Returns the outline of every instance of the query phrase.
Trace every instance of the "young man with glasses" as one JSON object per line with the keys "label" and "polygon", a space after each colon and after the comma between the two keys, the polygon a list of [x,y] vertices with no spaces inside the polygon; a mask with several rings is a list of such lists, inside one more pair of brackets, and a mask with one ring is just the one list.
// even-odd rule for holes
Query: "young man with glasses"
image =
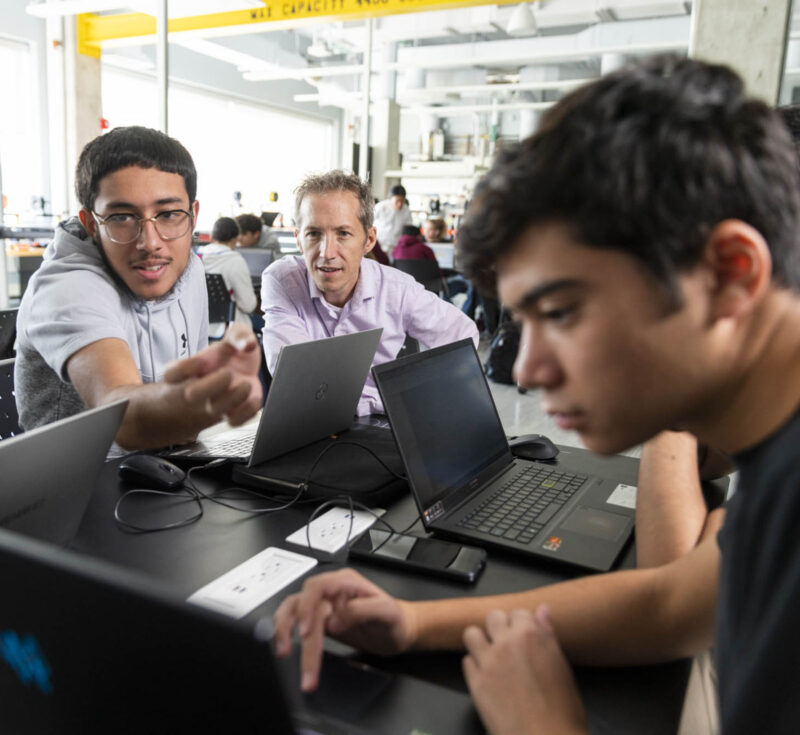
{"label": "young man with glasses", "polygon": [[207,347],[208,318],[207,297],[203,267],[191,251],[192,230],[198,210],[195,166],[184,146],[158,131],[140,127],[119,128],[90,142],[81,153],[76,172],[76,191],[81,207],[79,216],[61,223],[39,269],[28,285],[18,316],[18,341],[15,383],[20,422],[26,430],[122,397],[131,401],[116,440],[125,449],[151,448],[191,440],[198,432],[225,417],[233,424],[242,423],[260,407],[259,352],[252,330],[240,324],[212,349]]}

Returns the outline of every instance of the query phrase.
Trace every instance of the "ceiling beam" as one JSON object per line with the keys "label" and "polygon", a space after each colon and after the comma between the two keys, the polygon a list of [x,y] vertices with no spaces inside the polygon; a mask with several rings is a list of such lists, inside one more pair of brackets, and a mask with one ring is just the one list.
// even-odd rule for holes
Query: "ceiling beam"
{"label": "ceiling beam", "polygon": [[[229,28],[233,32],[244,27],[250,32],[270,30],[270,23],[299,22],[310,19],[333,21],[342,21],[443,9],[448,9],[488,5],[498,5],[513,4],[519,0],[497,0],[489,4],[485,0],[264,0],[264,7],[248,10],[241,10],[169,19],[168,29],[170,34],[176,34]],[[155,35],[156,26],[154,17],[144,13],[124,13],[103,15],[83,14],[83,37],[80,41],[86,46],[101,48],[104,42],[138,39],[150,42]]]}

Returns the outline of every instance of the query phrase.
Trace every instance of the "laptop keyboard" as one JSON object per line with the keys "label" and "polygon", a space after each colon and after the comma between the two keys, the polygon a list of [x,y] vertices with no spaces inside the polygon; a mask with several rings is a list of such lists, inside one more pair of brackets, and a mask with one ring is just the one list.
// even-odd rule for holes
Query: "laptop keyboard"
{"label": "laptop keyboard", "polygon": [[218,440],[212,437],[204,441],[206,446],[204,451],[208,453],[219,454],[220,456],[241,457],[249,457],[251,453],[254,442],[254,436],[252,435],[227,438]]}
{"label": "laptop keyboard", "polygon": [[544,526],[587,480],[586,476],[562,472],[545,466],[531,465],[498,489],[460,521],[457,525],[525,544],[529,543]]}

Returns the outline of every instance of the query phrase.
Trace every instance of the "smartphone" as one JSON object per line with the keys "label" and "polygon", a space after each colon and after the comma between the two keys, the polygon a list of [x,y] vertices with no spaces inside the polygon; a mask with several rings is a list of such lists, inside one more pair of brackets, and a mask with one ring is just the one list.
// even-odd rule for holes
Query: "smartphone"
{"label": "smartphone", "polygon": [[370,529],[350,546],[349,553],[352,558],[373,562],[470,583],[476,580],[486,565],[486,551],[480,548],[431,538],[424,538],[405,534],[391,533],[382,529]]}

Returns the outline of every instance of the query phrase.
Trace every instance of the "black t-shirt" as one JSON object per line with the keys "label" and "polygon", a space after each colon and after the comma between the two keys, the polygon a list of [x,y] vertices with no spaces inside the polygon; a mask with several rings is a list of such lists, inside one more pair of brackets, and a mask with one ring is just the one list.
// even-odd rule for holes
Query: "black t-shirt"
{"label": "black t-shirt", "polygon": [[722,558],[721,582],[717,614],[716,652],[722,725],[724,735],[763,733],[800,733],[800,414],[799,410],[789,422],[761,444],[737,456],[736,461],[740,469],[739,489],[729,504],[724,527],[719,536]]}

